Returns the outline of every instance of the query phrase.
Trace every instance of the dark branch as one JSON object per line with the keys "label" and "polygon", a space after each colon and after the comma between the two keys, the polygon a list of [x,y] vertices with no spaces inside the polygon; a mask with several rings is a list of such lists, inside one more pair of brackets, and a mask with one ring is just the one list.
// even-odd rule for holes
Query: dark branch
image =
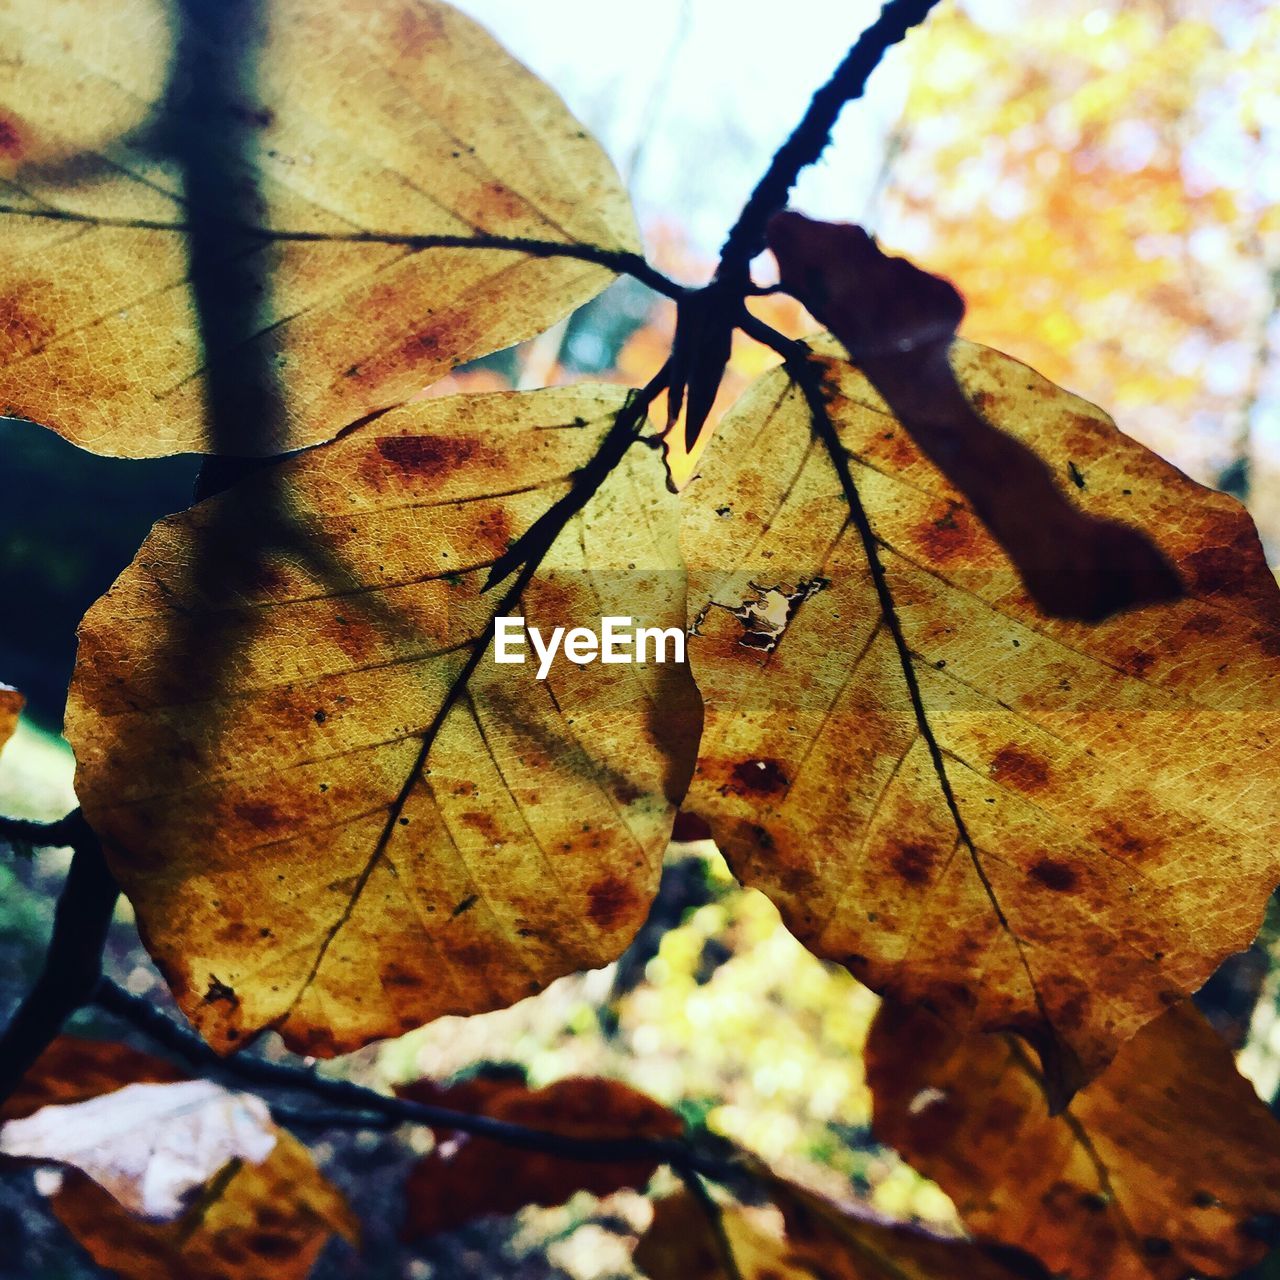
{"label": "dark branch", "polygon": [[[400,246],[416,251],[438,248],[482,249],[513,252],[540,258],[565,257],[588,262],[636,279],[658,293],[677,300],[688,290],[653,266],[640,254],[579,243],[481,234],[457,235],[425,235],[372,231],[335,232],[277,230],[240,222],[223,222],[223,235],[237,235],[264,242],[317,243],[344,243]],[[0,215],[79,223],[112,228],[191,235],[193,224],[160,220],[102,217],[57,209],[32,209],[0,204]]]}
{"label": "dark branch", "polygon": [[639,1137],[612,1139],[578,1138],[388,1095],[347,1080],[321,1075],[310,1068],[265,1060],[245,1054],[223,1058],[196,1033],[177,1024],[142,997],[135,996],[108,979],[101,980],[96,993],[96,1002],[205,1075],[259,1088],[287,1090],[317,1099],[329,1105],[326,1109],[283,1109],[291,1123],[337,1124],[343,1116],[371,1115],[388,1121],[459,1131],[515,1147],[584,1161],[651,1160],[700,1172],[714,1178],[741,1177],[737,1169],[697,1149],[689,1139]]}
{"label": "dark branch", "polygon": [[92,999],[101,975],[103,950],[119,890],[103,858],[100,843],[77,811],[54,827],[63,827],[60,839],[47,843],[71,843],[75,853],[56,909],[53,929],[42,972],[0,1036],[0,1103],[7,1099],[24,1075],[59,1033],[68,1017]]}
{"label": "dark branch", "polygon": [[778,151],[744,207],[723,246],[718,276],[745,281],[750,261],[765,248],[766,227],[771,217],[785,206],[800,172],[820,158],[844,104],[863,95],[868,79],[890,47],[900,42],[911,28],[921,23],[939,0],[887,0],[875,22],[863,32],[829,80],[813,96],[801,122]]}
{"label": "dark branch", "polygon": [[53,822],[36,821],[0,816],[0,840],[24,849],[64,847],[72,845],[81,829],[83,822],[78,809]]}

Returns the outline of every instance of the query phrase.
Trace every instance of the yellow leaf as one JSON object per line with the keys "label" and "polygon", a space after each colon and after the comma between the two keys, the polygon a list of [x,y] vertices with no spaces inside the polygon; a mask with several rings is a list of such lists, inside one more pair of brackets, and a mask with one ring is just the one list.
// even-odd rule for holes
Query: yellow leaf
{"label": "yellow leaf", "polygon": [[1058,1102],[1107,1063],[1121,1043],[1252,939],[1274,880],[1280,813],[1274,750],[1280,730],[1280,598],[1249,519],[1234,500],[1202,488],[1119,432],[1103,413],[998,352],[956,342],[952,360],[959,380],[988,421],[1037,453],[1078,509],[1137,527],[1160,549],[1186,586],[1187,597],[1091,625],[1040,616],[1003,551],[849,363],[829,358],[833,417],[869,518],[895,616],[883,613],[861,539],[826,453],[813,438],[805,400],[781,370],[764,376],[722,425],[684,505],[683,537],[696,630],[689,655],[706,702],[706,729],[688,806],[706,818],[736,875],[775,900],[789,928],[817,954],[840,961],[875,990],[931,1004],[956,1026],[1021,1031],[1045,1057]]}
{"label": "yellow leaf", "polygon": [[[677,803],[691,771],[701,711],[684,664],[578,665],[559,657],[542,680],[536,663],[497,665],[487,632],[507,587],[482,593],[487,567],[570,485],[573,471],[590,460],[628,394],[617,387],[585,387],[428,400],[402,408],[156,526],[132,565],[85,619],[67,718],[82,803],[181,1007],[222,1050],[269,1024],[306,1052],[335,1053],[444,1015],[508,1005],[566,972],[614,960],[646,917]],[[682,628],[685,608],[675,497],[666,492],[658,453],[638,444],[556,541],[521,598],[504,609],[546,632],[631,615],[638,625]]]}
{"label": "yellow leaf", "polygon": [[367,414],[402,401],[458,364],[533,335],[600,291],[612,277],[608,268],[571,257],[539,257],[522,250],[414,246],[402,237],[487,235],[620,252],[638,247],[631,208],[608,159],[550,89],[507,55],[483,29],[439,0],[349,4],[342,0],[280,0],[261,21],[222,9],[137,0],[106,7],[93,0],[12,0],[0,14],[7,66],[0,92],[0,207],[0,410],[38,421],[95,452],[136,457],[190,451],[266,456],[325,440]]}

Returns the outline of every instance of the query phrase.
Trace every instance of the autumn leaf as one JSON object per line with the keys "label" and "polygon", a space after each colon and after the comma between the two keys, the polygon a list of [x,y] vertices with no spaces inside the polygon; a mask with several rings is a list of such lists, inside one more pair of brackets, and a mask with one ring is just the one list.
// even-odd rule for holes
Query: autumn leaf
{"label": "autumn leaf", "polygon": [[0,684],[0,749],[7,742],[17,728],[20,713],[25,702],[18,690],[6,685]]}
{"label": "autumn leaf", "polygon": [[875,1100],[875,1133],[950,1194],[966,1224],[980,1237],[1017,1245],[1040,1257],[1055,1274],[1087,1280],[1173,1280],[1186,1275],[1231,1276],[1263,1258],[1280,1206],[1280,1125],[1235,1068],[1231,1051],[1190,1003],[1168,1011],[1124,1045],[1107,1071],[1074,1098],[1064,1115],[1048,1116],[1042,1077],[1018,1040],[1005,1036],[959,1036],[923,1010],[882,1005],[867,1048],[868,1078]]}
{"label": "autumn leaf", "polygon": [[335,1233],[354,1243],[359,1225],[343,1196],[320,1174],[305,1147],[283,1130],[270,1157],[261,1165],[242,1164],[211,1184],[207,1197],[174,1223],[153,1224],[122,1214],[103,1190],[79,1176],[70,1176],[51,1204],[56,1216],[99,1265],[128,1280],[263,1280],[306,1280],[326,1243]]}
{"label": "autumn leaf", "polygon": [[[268,1274],[281,1280],[305,1280],[328,1239],[336,1233],[353,1242],[359,1229],[345,1198],[319,1173],[306,1148],[284,1130],[274,1130],[274,1143],[261,1164],[233,1162],[208,1181],[189,1208],[172,1222],[147,1221],[126,1211],[112,1195],[80,1172],[69,1171],[51,1200],[52,1211],[99,1265],[129,1280],[258,1280]],[[106,1101],[123,1086],[158,1089],[190,1087],[172,1082],[183,1077],[171,1064],[123,1045],[64,1036],[52,1043],[2,1111],[6,1120],[31,1114],[38,1107],[52,1105],[74,1107],[96,1097]],[[148,1135],[123,1136],[125,1144]]]}
{"label": "autumn leaf", "polygon": [[127,1210],[144,1217],[167,1221],[177,1216],[194,1190],[235,1159],[261,1164],[276,1143],[269,1111],[260,1098],[232,1093],[211,1081],[198,1080],[179,1083],[129,1083],[111,1092],[79,1103],[50,1106],[0,1126],[0,1155],[66,1165],[82,1170]]}
{"label": "autumn leaf", "polygon": [[296,1049],[329,1055],[451,1013],[471,1013],[517,1001],[565,972],[614,960],[646,918],[675,811],[691,770],[701,715],[696,692],[682,663],[578,666],[560,656],[542,681],[537,664],[497,665],[487,637],[496,611],[549,631],[620,615],[647,626],[682,627],[686,602],[676,543],[676,499],[666,492],[658,452],[637,445],[555,542],[518,601],[482,591],[488,566],[571,484],[628,398],[620,388],[585,387],[447,398],[406,406],[157,525],[129,568],[84,621],[67,719],[81,801],[179,1003],[206,1037],[224,1052],[270,1024]]}
{"label": "autumn leaf", "polygon": [[[657,1160],[584,1161],[557,1153],[518,1149],[475,1136],[439,1134],[442,1143],[413,1167],[406,1182],[407,1209],[404,1235],[413,1238],[453,1230],[485,1214],[510,1214],[527,1205],[557,1206],[581,1189],[602,1197],[627,1187],[643,1189],[658,1166]],[[536,1091],[512,1079],[466,1081],[458,1088],[442,1089],[425,1082],[400,1089],[402,1096],[569,1137],[589,1139],[676,1138],[683,1132],[680,1118],[658,1102],[620,1082],[602,1077],[564,1078]]]}
{"label": "autumn leaf", "polygon": [[[438,0],[351,4],[338,0],[280,0],[259,16],[191,3],[11,0],[0,17],[8,64],[0,104],[0,411],[40,422],[94,452],[141,457],[188,451],[267,456],[324,440],[370,413],[402,401],[460,363],[532,336],[605,288],[612,270],[569,253],[634,251],[639,245],[630,206],[611,163],[554,94],[472,21]],[[429,243],[478,236],[537,241],[543,246],[479,249]]]}
{"label": "autumn leaf", "polygon": [[[955,286],[901,258],[887,256],[861,227],[821,223],[787,211],[772,219],[769,240],[780,267],[782,284],[828,326],[921,451],[957,489],[1017,569],[1034,604],[1047,616],[1095,622],[1124,609],[1175,599],[1182,593],[1177,575],[1150,539],[1129,525],[1080,510],[1058,486],[1048,465],[1022,442],[990,425],[957,382],[948,355],[965,306]],[[1083,473],[1067,464],[1075,484],[1083,484]]]}
{"label": "autumn leaf", "polygon": [[703,1210],[687,1191],[656,1202],[653,1221],[635,1249],[635,1263],[650,1280],[731,1280],[724,1253],[727,1245],[740,1280],[981,1280],[1048,1280],[1048,1274],[1031,1258],[1014,1249],[1001,1249],[935,1235],[924,1230],[888,1222],[851,1207],[844,1208],[780,1179],[769,1179],[768,1192],[775,1208],[762,1210],[727,1204],[720,1209],[725,1239],[719,1241]]}
{"label": "autumn leaf", "polygon": [[1045,1059],[1056,1104],[1105,1065],[1128,1036],[1206,979],[1223,957],[1251,942],[1273,883],[1280,814],[1273,745],[1280,730],[1280,599],[1250,521],[1235,501],[1202,488],[1119,432],[1104,414],[999,353],[958,341],[951,348],[956,377],[992,424],[1037,453],[1085,512],[1128,523],[1151,539],[1185,582],[1186,597],[1090,626],[1041,616],[1005,554],[829,338],[817,343],[830,390],[829,410],[870,527],[883,598],[834,467],[812,433],[806,398],[782,370],[765,375],[721,425],[684,504],[682,541],[690,574],[691,662],[707,706],[700,762],[686,807],[706,818],[737,877],[772,897],[790,929],[817,954],[840,961],[875,990],[930,1005],[954,1026],[1020,1031]]}

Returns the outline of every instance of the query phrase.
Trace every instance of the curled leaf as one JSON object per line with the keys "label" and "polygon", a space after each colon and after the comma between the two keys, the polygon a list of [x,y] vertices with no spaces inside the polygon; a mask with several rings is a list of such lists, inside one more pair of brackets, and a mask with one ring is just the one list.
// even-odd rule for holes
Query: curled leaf
{"label": "curled leaf", "polygon": [[[1046,616],[1097,622],[1121,610],[1176,599],[1183,591],[1177,574],[1152,539],[1130,525],[1080,508],[1057,481],[1047,462],[1018,438],[986,421],[980,402],[968,395],[954,374],[948,354],[965,306],[954,286],[901,258],[887,257],[860,227],[816,222],[794,213],[782,213],[770,225],[770,245],[778,259],[783,284],[831,329],[919,448],[961,494],[1016,567],[1031,598]],[[1076,488],[1086,486],[1082,459],[1067,459],[1066,470]]]}
{"label": "curled leaf", "polygon": [[[12,0],[0,16],[7,66],[0,102],[5,147],[0,167],[0,411],[40,422],[94,452],[135,457],[186,451],[263,456],[329,439],[348,424],[405,399],[460,363],[534,335],[606,287],[611,268],[557,251],[626,252],[639,247],[632,212],[612,164],[555,95],[471,20],[439,0],[350,5],[342,0],[281,0],[266,9],[146,0],[104,6],[93,0]],[[478,235],[537,243],[483,248],[458,244]]]}
{"label": "curled leaf", "polygon": [[1261,1259],[1280,1211],[1280,1125],[1235,1068],[1231,1051],[1190,1004],[1182,1004],[1151,1023],[1123,1046],[1109,1068],[1073,1099],[1064,1115],[1049,1116],[1043,1078],[1017,1039],[1001,1036],[959,1036],[923,1010],[885,1005],[874,1022],[867,1050],[868,1078],[875,1100],[875,1133],[950,1195],[967,1226],[980,1237],[1018,1246],[1038,1256],[1055,1274],[1085,1280],[1174,1280],[1185,1275],[1232,1276]]}
{"label": "curled leaf", "polygon": [[232,1166],[210,1184],[195,1205],[174,1222],[157,1225],[121,1213],[104,1191],[89,1181],[72,1174],[52,1201],[55,1215],[99,1265],[126,1280],[264,1280],[307,1280],[327,1242],[336,1235],[354,1243],[359,1235],[359,1223],[345,1198],[318,1170],[305,1146],[290,1134],[280,1130],[273,1152],[263,1163]]}
{"label": "curled leaf", "polygon": [[957,340],[950,351],[956,378],[992,421],[1064,478],[1072,460],[1088,478],[1076,499],[1088,513],[1134,526],[1154,542],[1188,586],[1184,598],[1090,625],[1042,616],[1000,544],[829,338],[817,344],[833,422],[870,527],[870,548],[854,522],[838,475],[812,431],[808,403],[783,369],[764,376],[723,422],[682,509],[694,631],[688,652],[707,707],[699,765],[685,808],[706,818],[738,878],[772,897],[790,929],[817,954],[840,961],[875,990],[930,1005],[954,1026],[1019,1031],[1041,1052],[1059,1105],[1140,1027],[1202,984],[1224,956],[1251,942],[1274,882],[1280,811],[1275,745],[1280,739],[1280,597],[1249,518],[1235,501],[1201,487],[1118,431],[1106,415],[1005,356]]}
{"label": "curled leaf", "polygon": [[644,921],[695,750],[701,709],[686,666],[677,662],[576,665],[561,655],[543,678],[526,645],[522,664],[499,664],[489,640],[494,614],[522,617],[545,633],[628,615],[640,626],[683,629],[685,587],[676,544],[677,514],[656,451],[637,445],[567,526],[516,599],[513,586],[483,592],[488,566],[571,485],[628,398],[622,389],[584,386],[539,392],[455,397],[405,406],[158,524],[130,567],[85,619],[67,717],[81,801],[178,1001],[208,1039],[225,1052],[269,1024],[299,1050],[330,1055],[448,1014],[508,1005],[566,972],[614,960]]}

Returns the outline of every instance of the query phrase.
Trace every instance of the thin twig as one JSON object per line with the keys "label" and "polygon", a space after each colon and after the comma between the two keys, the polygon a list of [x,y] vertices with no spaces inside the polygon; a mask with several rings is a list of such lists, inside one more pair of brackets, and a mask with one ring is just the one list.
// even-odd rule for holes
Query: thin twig
{"label": "thin twig", "polygon": [[68,1017],[91,999],[101,975],[103,952],[119,888],[107,867],[98,840],[77,811],[64,821],[69,827],[62,833],[75,851],[56,909],[53,928],[41,973],[0,1036],[0,1103],[7,1099],[25,1074],[59,1033]]}
{"label": "thin twig", "polygon": [[887,0],[875,22],[863,32],[825,85],[815,92],[801,121],[778,151],[738,217],[723,246],[719,276],[745,279],[751,260],[764,249],[767,224],[772,216],[784,207],[801,170],[818,160],[830,140],[830,134],[845,104],[863,95],[868,79],[890,47],[900,42],[910,29],[921,23],[939,0]]}
{"label": "thin twig", "polygon": [[[282,230],[232,222],[225,224],[224,231],[264,242],[308,243],[343,243],[399,246],[416,251],[439,248],[482,249],[520,253],[539,258],[567,257],[588,262],[634,278],[663,296],[678,299],[687,292],[686,287],[671,279],[637,253],[574,242],[548,241],[535,238],[477,234],[462,235],[397,233],[368,230],[349,232]],[[101,226],[110,228],[191,235],[192,227],[190,223],[162,220],[96,216],[63,209],[29,209],[0,203],[0,215]]]}

